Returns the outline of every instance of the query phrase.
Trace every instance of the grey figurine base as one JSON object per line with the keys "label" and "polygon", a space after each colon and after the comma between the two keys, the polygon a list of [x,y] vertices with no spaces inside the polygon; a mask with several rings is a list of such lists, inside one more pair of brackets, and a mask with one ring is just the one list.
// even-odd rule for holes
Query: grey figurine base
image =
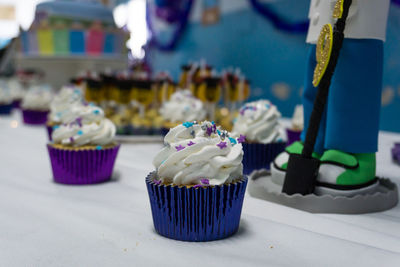
{"label": "grey figurine base", "polygon": [[299,194],[289,195],[281,192],[282,186],[275,183],[271,180],[270,172],[266,170],[259,170],[252,173],[249,178],[248,192],[253,197],[313,213],[327,213],[350,214],[360,214],[385,211],[396,206],[398,202],[398,191],[397,186],[388,179],[379,178],[379,185],[374,193],[349,197],[325,195],[320,196],[313,194],[304,196]]}

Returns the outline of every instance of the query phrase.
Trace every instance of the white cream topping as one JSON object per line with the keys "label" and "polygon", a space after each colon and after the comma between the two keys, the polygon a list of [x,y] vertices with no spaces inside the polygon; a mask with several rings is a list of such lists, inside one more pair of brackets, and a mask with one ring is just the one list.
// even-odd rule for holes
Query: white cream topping
{"label": "white cream topping", "polygon": [[192,95],[191,91],[187,90],[180,90],[171,95],[171,97],[169,101],[164,102],[160,110],[160,114],[162,115],[165,120],[172,122],[177,122],[192,121],[196,120],[200,121],[205,119],[206,113],[203,103]]}
{"label": "white cream topping", "polygon": [[50,109],[49,120],[56,123],[65,123],[71,121],[66,121],[65,117],[69,118],[72,116],[79,117],[72,114],[68,114],[73,106],[78,106],[82,105],[82,92],[77,88],[73,86],[63,86],[60,91],[54,98],[50,105]]}
{"label": "white cream topping", "polygon": [[178,185],[219,185],[231,182],[242,177],[242,165],[243,151],[242,146],[237,139],[230,137],[229,133],[218,128],[212,123],[206,121],[200,124],[187,122],[171,129],[164,139],[165,146],[156,156],[153,161],[153,165],[156,167],[158,178],[163,182]]}
{"label": "white cream topping", "polygon": [[303,130],[304,126],[304,115],[303,106],[301,105],[296,105],[294,113],[292,119],[292,128],[296,130]]}
{"label": "white cream topping", "polygon": [[100,146],[110,144],[114,139],[116,131],[115,125],[109,120],[104,117],[104,113],[101,108],[94,106],[81,106],[82,111],[79,117],[76,117],[68,123],[57,126],[55,126],[52,135],[52,139],[54,143],[73,146],[92,145],[98,145]]}
{"label": "white cream topping", "polygon": [[13,99],[11,95],[9,90],[5,86],[0,84],[0,104],[7,105],[12,103]]}
{"label": "white cream topping", "polygon": [[26,109],[39,110],[49,110],[50,106],[50,103],[52,99],[52,95],[50,91],[47,88],[39,86],[35,86],[28,90],[28,91],[24,97],[22,103],[22,108]]}
{"label": "white cream topping", "polygon": [[278,119],[281,117],[281,113],[278,111],[277,107],[267,100],[256,101],[247,103],[240,109],[239,114],[234,124],[233,132],[244,135],[246,136],[246,140],[265,144],[282,141],[285,137],[283,126],[279,123]]}
{"label": "white cream topping", "polygon": [[10,90],[11,95],[14,101],[15,100],[21,100],[25,96],[26,92],[23,88],[21,84],[16,78],[11,78],[13,79],[9,79],[7,83]]}

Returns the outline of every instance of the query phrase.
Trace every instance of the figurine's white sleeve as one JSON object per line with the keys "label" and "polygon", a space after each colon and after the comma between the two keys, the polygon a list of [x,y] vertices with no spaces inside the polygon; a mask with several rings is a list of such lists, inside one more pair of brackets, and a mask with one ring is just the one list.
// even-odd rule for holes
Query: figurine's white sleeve
{"label": "figurine's white sleeve", "polygon": [[[386,35],[386,29],[390,0],[353,0],[350,9],[345,31],[345,38],[364,39],[376,39],[385,41]],[[322,26],[329,23],[333,25],[335,21],[332,17],[334,6],[337,0],[311,0],[309,14],[310,24],[307,37],[307,43],[316,43],[320,33]]]}

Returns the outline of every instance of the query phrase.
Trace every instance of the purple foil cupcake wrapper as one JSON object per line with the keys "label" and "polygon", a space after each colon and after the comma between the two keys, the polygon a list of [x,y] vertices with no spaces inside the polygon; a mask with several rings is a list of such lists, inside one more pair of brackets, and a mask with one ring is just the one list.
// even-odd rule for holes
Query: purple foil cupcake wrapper
{"label": "purple foil cupcake wrapper", "polygon": [[100,183],[108,180],[111,178],[114,165],[120,145],[119,144],[114,147],[96,150],[98,149],[77,150],[63,149],[56,148],[51,145],[47,145],[53,172],[53,177],[55,182],[65,184],[76,184],[76,185]]}
{"label": "purple foil cupcake wrapper", "polygon": [[287,143],[287,147],[288,146],[297,141],[300,141],[300,138],[302,131],[297,131],[292,129],[288,129],[288,127],[286,130],[288,139]]}
{"label": "purple foil cupcake wrapper", "polygon": [[276,143],[267,144],[249,143],[242,143],[244,152],[243,161],[243,172],[246,174],[250,174],[252,171],[262,169],[262,168],[266,169],[270,169],[270,164],[276,157],[279,154],[285,150],[286,144],[285,142],[280,142]]}
{"label": "purple foil cupcake wrapper", "polygon": [[205,187],[189,188],[185,186],[159,185],[154,182],[155,172],[152,172],[147,176],[146,181],[150,202],[155,230],[161,235],[168,238],[185,241],[195,241],[195,242],[216,240],[228,237],[236,233],[239,227],[242,207],[248,178],[246,176],[240,181],[226,185]]}
{"label": "purple foil cupcake wrapper", "polygon": [[13,107],[13,106],[12,102],[11,104],[0,104],[0,115],[10,115],[12,111]]}
{"label": "purple foil cupcake wrapper", "polygon": [[23,119],[24,123],[34,125],[43,125],[45,124],[47,120],[47,116],[49,112],[50,111],[45,111],[27,110],[22,110]]}
{"label": "purple foil cupcake wrapper", "polygon": [[400,143],[395,143],[394,146],[391,151],[392,155],[392,159],[397,163],[400,164]]}

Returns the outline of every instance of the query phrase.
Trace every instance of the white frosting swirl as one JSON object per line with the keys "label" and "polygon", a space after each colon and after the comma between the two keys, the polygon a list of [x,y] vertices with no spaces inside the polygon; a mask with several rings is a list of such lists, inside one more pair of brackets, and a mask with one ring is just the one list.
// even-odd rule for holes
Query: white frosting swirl
{"label": "white frosting swirl", "polygon": [[20,100],[24,97],[26,92],[23,88],[21,84],[16,78],[13,78],[8,80],[8,83],[7,83],[10,90],[11,95],[14,101],[15,100]]}
{"label": "white frosting swirl", "polygon": [[5,105],[10,104],[12,103],[13,99],[11,95],[9,89],[4,86],[0,84],[0,104]]}
{"label": "white frosting swirl", "polygon": [[267,100],[256,101],[247,103],[240,109],[239,114],[234,124],[233,132],[244,135],[248,141],[261,143],[265,144],[282,141],[285,138],[284,129],[278,121],[281,115],[276,106]]}
{"label": "white frosting swirl", "polygon": [[296,105],[294,113],[292,119],[292,125],[293,129],[298,130],[303,130],[304,126],[304,115],[303,106],[301,105]]}
{"label": "white frosting swirl", "polygon": [[67,121],[65,117],[69,118],[75,116],[75,118],[80,116],[73,114],[69,114],[73,106],[78,106],[82,105],[82,92],[77,88],[73,86],[63,86],[60,91],[54,98],[50,105],[50,109],[49,120],[56,123],[66,123],[71,122],[74,118],[69,121]]}
{"label": "white frosting swirl", "polygon": [[50,91],[46,88],[45,87],[35,86],[28,90],[28,91],[24,97],[21,105],[23,109],[42,110],[49,110],[50,106],[50,103],[52,99],[52,95]]}
{"label": "white frosting swirl", "polygon": [[55,126],[52,135],[52,139],[54,143],[73,146],[94,145],[106,145],[111,143],[114,139],[116,131],[115,125],[109,120],[104,117],[104,113],[101,108],[94,106],[80,106],[84,111],[81,117],[77,117],[71,122],[67,124],[63,124],[59,126]]}
{"label": "white frosting swirl", "polygon": [[158,153],[152,163],[156,168],[158,177],[165,183],[172,183],[176,185],[194,185],[199,184],[208,185],[219,185],[231,182],[242,177],[242,165],[243,151],[242,146],[237,139],[230,137],[228,132],[220,130],[213,124],[207,121],[200,124],[186,123],[177,126],[171,129],[165,137],[165,147]]}
{"label": "white frosting swirl", "polygon": [[160,113],[165,120],[172,122],[177,122],[192,121],[196,120],[200,121],[205,119],[206,113],[203,103],[192,95],[191,91],[187,90],[180,90],[171,95],[171,97],[169,101],[164,102],[160,110]]}

